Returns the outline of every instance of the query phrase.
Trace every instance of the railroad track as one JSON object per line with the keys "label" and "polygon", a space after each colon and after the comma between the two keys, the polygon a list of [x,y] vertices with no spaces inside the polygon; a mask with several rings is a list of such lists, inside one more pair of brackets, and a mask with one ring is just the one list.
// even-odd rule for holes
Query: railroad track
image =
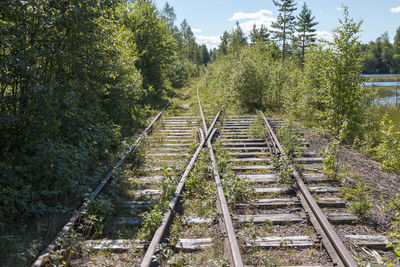
{"label": "railroad track", "polygon": [[[116,211],[110,216],[100,238],[82,241],[80,247],[89,252],[81,258],[73,260],[71,265],[139,265],[144,266],[157,265],[221,265],[228,264],[232,266],[267,265],[356,266],[354,247],[372,249],[383,249],[388,241],[382,236],[356,234],[357,226],[350,233],[346,233],[347,226],[359,221],[357,217],[346,212],[346,202],[337,197],[339,185],[321,175],[321,158],[317,158],[313,152],[304,151],[296,160],[303,167],[292,172],[295,183],[288,185],[280,184],[278,171],[272,165],[273,157],[286,157],[274,131],[282,126],[282,122],[269,120],[263,115],[228,116],[216,127],[221,111],[214,117],[206,117],[213,122],[208,126],[198,97],[198,105],[192,103],[176,115],[158,115],[154,121],[153,133],[141,150],[143,164],[138,169],[132,164],[130,177],[123,183],[111,184],[102,194],[104,198],[113,199]],[[266,134],[262,136],[250,137],[249,133],[257,120],[262,123]],[[235,199],[235,193],[240,195],[240,185],[246,193]],[[43,265],[43,254],[40,259],[34,266]],[[305,148],[307,143],[303,140]]]}

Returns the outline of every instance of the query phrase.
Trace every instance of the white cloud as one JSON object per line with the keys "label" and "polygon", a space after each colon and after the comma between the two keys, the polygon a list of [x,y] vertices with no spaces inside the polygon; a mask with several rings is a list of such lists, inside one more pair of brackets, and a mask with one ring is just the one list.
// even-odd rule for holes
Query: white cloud
{"label": "white cloud", "polygon": [[390,12],[395,13],[400,13],[400,5],[399,7],[395,7],[390,9]]}
{"label": "white cloud", "polygon": [[333,35],[332,34],[331,32],[325,31],[316,31],[315,33],[317,34],[317,38],[319,39],[328,40],[332,40]]}
{"label": "white cloud", "polygon": [[337,7],[336,10],[341,11],[343,10],[343,7]]}
{"label": "white cloud", "polygon": [[235,12],[230,19],[229,17],[230,22],[231,21],[237,21],[241,20],[242,22],[239,24],[242,29],[245,33],[249,33],[251,30],[254,24],[258,27],[261,27],[261,25],[267,26],[269,29],[272,22],[276,21],[276,20],[272,15],[272,11],[263,9],[253,13]]}
{"label": "white cloud", "polygon": [[272,16],[272,11],[263,9],[253,13],[235,12],[231,18],[228,20],[233,21],[245,19],[259,19]]}
{"label": "white cloud", "polygon": [[191,29],[193,33],[201,33],[202,31],[202,30],[197,28],[193,28]]}
{"label": "white cloud", "polygon": [[220,42],[220,37],[219,35],[213,36],[199,35],[195,35],[197,42],[202,45],[203,44],[205,44],[208,48],[209,49],[217,48]]}

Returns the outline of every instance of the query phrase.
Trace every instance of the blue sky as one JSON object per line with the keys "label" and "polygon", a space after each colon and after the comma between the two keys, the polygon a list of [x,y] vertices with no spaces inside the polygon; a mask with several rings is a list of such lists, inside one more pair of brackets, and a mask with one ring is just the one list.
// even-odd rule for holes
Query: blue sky
{"label": "blue sky", "polygon": [[[219,36],[226,30],[228,31],[234,27],[237,20],[247,33],[255,22],[258,26],[263,24],[268,27],[273,20],[277,17],[277,11],[271,0],[229,0],[203,0],[199,1],[187,0],[155,0],[158,7],[162,8],[166,2],[174,7],[177,18],[176,24],[180,24],[185,17],[196,36],[197,41],[202,44],[206,44],[209,48],[216,47],[219,42]],[[344,4],[349,7],[350,16],[357,20],[363,20],[361,37],[361,41],[365,43],[375,39],[385,31],[387,30],[392,41],[395,34],[396,28],[400,26],[400,0],[349,0],[345,1],[329,0],[309,0],[304,2],[306,2],[318,22],[317,29],[319,36],[328,39],[333,29],[338,26],[338,19],[342,14],[341,6]],[[304,1],[298,1],[297,6],[299,11]]]}

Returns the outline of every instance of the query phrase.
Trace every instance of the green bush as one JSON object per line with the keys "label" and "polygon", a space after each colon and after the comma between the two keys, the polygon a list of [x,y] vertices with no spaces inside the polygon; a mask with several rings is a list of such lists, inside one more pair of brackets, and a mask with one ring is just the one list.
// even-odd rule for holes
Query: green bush
{"label": "green bush", "polygon": [[340,193],[344,198],[350,202],[350,212],[354,214],[359,216],[364,219],[372,208],[373,206],[371,199],[371,194],[372,190],[370,186],[366,185],[363,181],[359,181],[354,187],[345,186],[341,189]]}
{"label": "green bush", "polygon": [[301,140],[302,136],[301,134],[295,127],[292,123],[290,123],[278,129],[277,133],[277,137],[279,141],[283,147],[286,154],[289,158],[293,158],[299,155],[305,149],[302,149],[301,144]]}
{"label": "green bush", "polygon": [[387,113],[381,121],[380,126],[381,124],[381,134],[382,142],[377,146],[376,151],[376,155],[381,162],[383,167],[388,170],[399,172],[400,168],[400,134],[394,131],[394,125]]}

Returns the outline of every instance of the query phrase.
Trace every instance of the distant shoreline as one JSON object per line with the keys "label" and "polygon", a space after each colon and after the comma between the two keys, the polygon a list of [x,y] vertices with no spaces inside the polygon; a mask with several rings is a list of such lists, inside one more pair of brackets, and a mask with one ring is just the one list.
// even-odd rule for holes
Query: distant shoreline
{"label": "distant shoreline", "polygon": [[371,82],[399,82],[400,80],[400,74],[362,74],[361,76],[366,78],[366,81]]}

